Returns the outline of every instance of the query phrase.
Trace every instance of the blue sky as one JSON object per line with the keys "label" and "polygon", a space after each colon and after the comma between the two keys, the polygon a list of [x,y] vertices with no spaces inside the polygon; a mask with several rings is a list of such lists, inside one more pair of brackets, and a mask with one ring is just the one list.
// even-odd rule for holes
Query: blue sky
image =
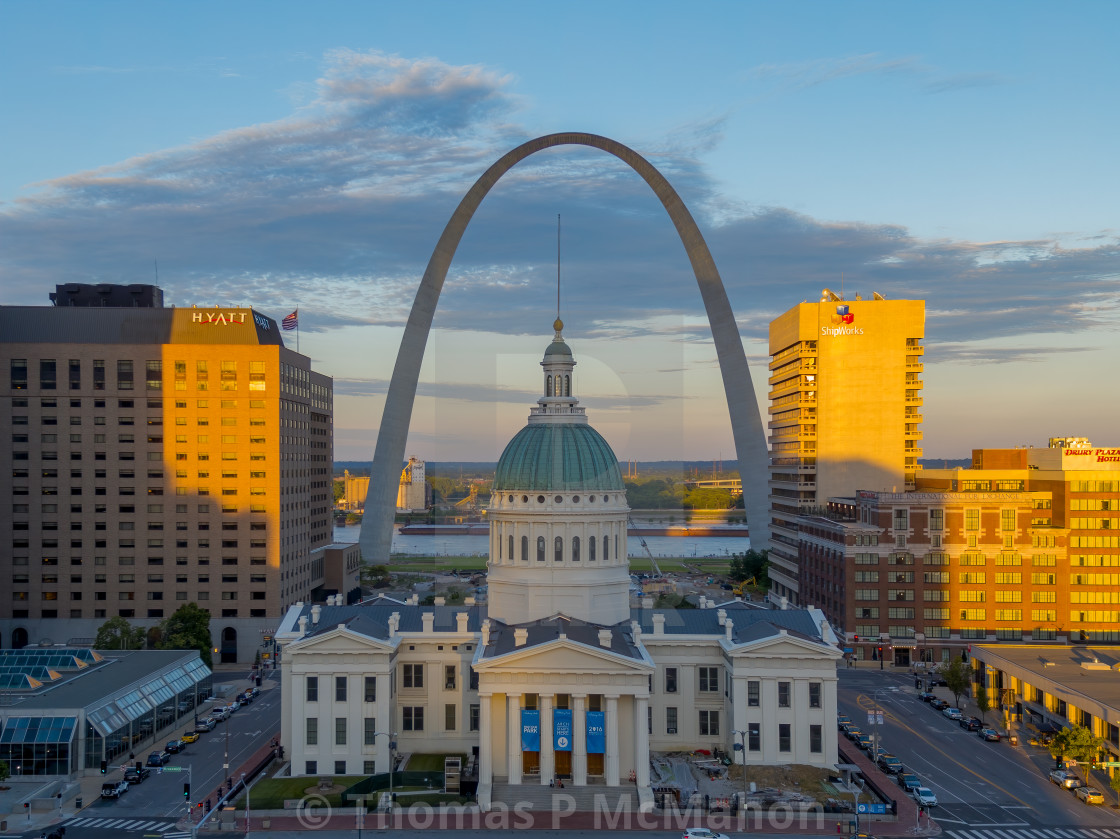
{"label": "blue sky", "polygon": [[[779,312],[828,288],[927,299],[925,450],[927,457],[959,457],[975,446],[1044,444],[1047,436],[1080,435],[1114,445],[1120,390],[1114,385],[1120,298],[1120,167],[1117,162],[1120,6],[1114,3],[592,3],[28,3],[0,2],[0,304],[44,304],[55,282],[152,282],[156,263],[168,300],[178,305],[244,303],[277,317],[301,308],[301,349],[336,380],[336,457],[369,458],[404,318],[432,248],[460,196],[491,162],[520,142],[555,130],[607,134],[641,152],[667,175],[700,223],[722,273],[764,404],[766,323]],[[559,150],[535,156],[506,177],[482,205],[455,258],[429,345],[407,453],[431,460],[496,458],[532,403],[555,302],[555,215],[564,219],[564,319],[578,362],[579,394],[622,459],[730,458],[734,451],[710,338],[684,254],[659,206],[636,176],[599,152]]]}

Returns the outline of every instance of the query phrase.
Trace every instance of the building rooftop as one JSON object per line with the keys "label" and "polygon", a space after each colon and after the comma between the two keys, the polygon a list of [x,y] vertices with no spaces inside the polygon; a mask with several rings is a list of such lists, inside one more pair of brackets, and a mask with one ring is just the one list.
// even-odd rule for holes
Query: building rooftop
{"label": "building rooftop", "polygon": [[0,343],[40,343],[141,345],[184,344],[230,344],[283,345],[280,329],[273,319],[248,308],[184,308],[65,306],[50,307],[0,306]]}
{"label": "building rooftop", "polygon": [[[1120,647],[1112,646],[1107,647],[1054,645],[1001,645],[972,645],[973,655],[987,665],[1007,670],[1016,669],[1032,674],[1042,679],[1062,685],[1072,693],[1083,694],[1120,712]],[[1010,667],[1000,666],[1005,661]]]}

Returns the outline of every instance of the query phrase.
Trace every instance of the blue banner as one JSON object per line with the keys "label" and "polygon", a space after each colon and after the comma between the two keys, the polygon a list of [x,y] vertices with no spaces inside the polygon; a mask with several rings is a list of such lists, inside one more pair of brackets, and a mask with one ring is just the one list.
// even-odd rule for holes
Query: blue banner
{"label": "blue banner", "polygon": [[554,745],[555,751],[572,751],[572,709],[554,709]]}
{"label": "blue banner", "polygon": [[540,752],[540,710],[523,709],[521,712],[522,750],[529,752]]}
{"label": "blue banner", "polygon": [[586,741],[588,754],[605,754],[605,714],[601,711],[590,711],[586,713],[587,722]]}

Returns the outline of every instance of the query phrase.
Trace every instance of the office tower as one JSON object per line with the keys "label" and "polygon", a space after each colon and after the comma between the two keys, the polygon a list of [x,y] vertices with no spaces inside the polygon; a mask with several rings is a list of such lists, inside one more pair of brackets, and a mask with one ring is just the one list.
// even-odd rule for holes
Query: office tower
{"label": "office tower", "polygon": [[309,359],[285,347],[276,321],[249,308],[163,308],[160,290],[127,295],[133,287],[58,287],[54,307],[0,307],[0,395],[3,399],[1,467],[5,474],[0,562],[13,594],[0,600],[0,641],[4,646],[92,637],[107,617],[121,616],[150,628],[188,601],[210,610],[216,660],[250,660],[289,605],[321,592],[331,535],[332,379],[311,370]]}
{"label": "office tower", "polygon": [[924,300],[888,301],[877,293],[872,300],[845,300],[826,289],[817,303],[800,303],[771,322],[769,335],[770,369],[769,411],[771,544],[769,573],[773,596],[786,597],[790,603],[799,603],[798,516],[824,506],[830,497],[853,495],[858,489],[897,492],[913,489],[919,468],[920,442]]}

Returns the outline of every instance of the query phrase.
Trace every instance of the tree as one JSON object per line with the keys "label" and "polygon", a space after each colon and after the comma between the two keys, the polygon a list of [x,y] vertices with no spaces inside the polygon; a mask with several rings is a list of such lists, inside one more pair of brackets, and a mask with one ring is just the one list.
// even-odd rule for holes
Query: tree
{"label": "tree", "polygon": [[212,667],[210,623],[210,614],[208,610],[202,609],[195,603],[191,602],[183,605],[171,616],[163,621],[160,626],[162,637],[159,648],[164,649],[181,650],[198,649],[204,662],[208,667]]}
{"label": "tree", "polygon": [[1115,772],[1110,777],[1110,781],[1109,781],[1111,789],[1117,794],[1117,807],[1120,807],[1120,772]]}
{"label": "tree", "polygon": [[768,554],[766,550],[758,551],[753,548],[742,554],[733,554],[730,561],[729,577],[732,581],[739,582],[754,577],[757,585],[765,585],[767,580]]}
{"label": "tree", "polygon": [[132,627],[128,620],[122,617],[114,616],[106,621],[98,630],[93,645],[95,649],[108,650],[138,650],[143,648],[145,639],[145,630],[141,627]]}
{"label": "tree", "polygon": [[1080,724],[1060,730],[1049,746],[1049,751],[1056,761],[1062,758],[1068,758],[1077,762],[1078,767],[1082,769],[1086,786],[1091,783],[1090,777],[1091,765],[1097,758],[1104,745],[1103,739],[1093,735],[1090,729]]}
{"label": "tree", "polygon": [[390,573],[387,567],[383,565],[370,565],[364,564],[360,566],[360,582],[365,585],[369,585],[375,587],[386,585],[390,582]]}
{"label": "tree", "polygon": [[975,690],[974,701],[980,713],[982,722],[986,722],[986,714],[992,707],[986,688],[983,683],[980,683]]}
{"label": "tree", "polygon": [[969,664],[960,658],[955,658],[940,668],[940,673],[949,691],[954,695],[956,707],[960,707],[960,698],[968,693],[971,673],[971,668]]}
{"label": "tree", "polygon": [[0,760],[0,783],[5,782],[10,776],[10,768],[9,764],[5,761]]}

